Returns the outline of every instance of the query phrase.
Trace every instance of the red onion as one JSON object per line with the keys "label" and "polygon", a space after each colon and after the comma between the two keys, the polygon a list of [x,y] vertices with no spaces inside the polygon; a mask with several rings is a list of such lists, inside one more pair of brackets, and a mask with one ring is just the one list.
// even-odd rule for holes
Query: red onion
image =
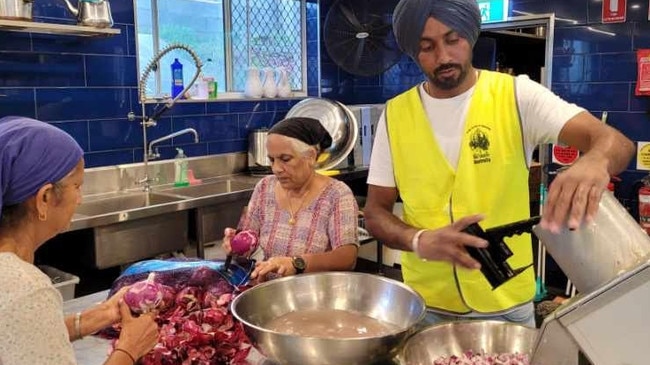
{"label": "red onion", "polygon": [[441,357],[433,361],[433,365],[530,365],[529,359],[526,354],[516,353],[501,353],[497,354],[475,353],[470,350],[459,356],[454,355],[447,357]]}
{"label": "red onion", "polygon": [[252,249],[254,250],[257,246],[258,242],[258,238],[256,233],[250,230],[244,230],[237,233],[231,240],[231,248],[233,253],[239,255],[245,254],[247,252]]}
{"label": "red onion", "polygon": [[163,300],[165,296],[165,290],[162,285],[154,282],[155,273],[151,272],[146,280],[134,283],[124,295],[124,301],[134,313],[146,313],[159,308],[163,304]]}
{"label": "red onion", "polygon": [[[157,345],[138,362],[143,365],[218,364],[240,365],[248,364],[246,359],[251,349],[251,344],[245,333],[243,325],[234,318],[228,308],[233,295],[233,289],[224,277],[217,277],[215,281],[206,286],[189,286],[190,278],[205,278],[209,272],[193,268],[188,270],[177,270],[173,272],[161,272],[156,275],[157,284],[151,278],[151,282],[163,288],[164,298],[160,301],[172,304],[168,309],[159,309],[156,320],[160,327],[160,332]],[[121,329],[120,324],[115,324],[110,331],[105,331],[103,335],[113,339],[117,338]],[[165,288],[172,289],[168,292]]]}

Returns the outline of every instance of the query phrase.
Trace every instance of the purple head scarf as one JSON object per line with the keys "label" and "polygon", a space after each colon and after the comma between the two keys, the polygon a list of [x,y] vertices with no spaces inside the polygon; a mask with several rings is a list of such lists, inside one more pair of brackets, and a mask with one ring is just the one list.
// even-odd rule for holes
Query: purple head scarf
{"label": "purple head scarf", "polygon": [[393,29],[398,44],[401,50],[417,62],[420,46],[420,37],[423,33],[425,24],[429,17],[433,17],[455,31],[473,46],[479,37],[481,25],[481,14],[476,0],[401,0],[397,5],[393,14]]}
{"label": "purple head scarf", "polygon": [[3,206],[9,206],[23,202],[32,196],[45,184],[57,182],[69,174],[81,159],[83,155],[82,149],[72,137],[63,131],[46,123],[23,117],[5,117],[0,119],[0,213]]}

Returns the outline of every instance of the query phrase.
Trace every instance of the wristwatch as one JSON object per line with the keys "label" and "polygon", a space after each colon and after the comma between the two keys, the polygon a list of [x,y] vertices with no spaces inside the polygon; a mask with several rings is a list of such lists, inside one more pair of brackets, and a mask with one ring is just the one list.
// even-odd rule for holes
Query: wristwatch
{"label": "wristwatch", "polygon": [[296,256],[292,258],[292,264],[297,274],[300,274],[304,272],[306,268],[306,264],[305,260],[302,257]]}

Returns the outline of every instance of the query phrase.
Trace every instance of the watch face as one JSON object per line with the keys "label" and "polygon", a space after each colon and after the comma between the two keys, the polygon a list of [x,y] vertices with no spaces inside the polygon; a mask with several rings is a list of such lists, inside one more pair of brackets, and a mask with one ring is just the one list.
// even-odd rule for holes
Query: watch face
{"label": "watch face", "polygon": [[306,265],[305,260],[301,257],[294,257],[292,261],[294,267],[298,273],[300,273],[304,272]]}

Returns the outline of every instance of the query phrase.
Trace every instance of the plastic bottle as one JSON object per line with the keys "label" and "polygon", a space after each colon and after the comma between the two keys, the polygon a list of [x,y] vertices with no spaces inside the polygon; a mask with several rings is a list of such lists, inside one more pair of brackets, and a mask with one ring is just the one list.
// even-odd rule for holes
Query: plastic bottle
{"label": "plastic bottle", "polygon": [[206,81],[208,89],[208,98],[211,99],[216,99],[218,91],[217,90],[217,83],[214,78],[215,77],[209,76],[208,76],[203,79]]}
{"label": "plastic bottle", "polygon": [[208,99],[209,93],[208,87],[208,83],[204,77],[202,73],[197,80],[196,82],[197,88],[197,93],[196,98],[199,99],[203,100]]}
{"label": "plastic bottle", "polygon": [[172,78],[172,86],[171,88],[172,98],[174,98],[181,93],[184,88],[183,79],[183,65],[179,61],[177,57],[171,66]]}
{"label": "plastic bottle", "polygon": [[174,173],[175,171],[174,186],[176,187],[187,186],[189,185],[188,172],[188,166],[187,157],[182,149],[176,147],[177,153],[174,162]]}

